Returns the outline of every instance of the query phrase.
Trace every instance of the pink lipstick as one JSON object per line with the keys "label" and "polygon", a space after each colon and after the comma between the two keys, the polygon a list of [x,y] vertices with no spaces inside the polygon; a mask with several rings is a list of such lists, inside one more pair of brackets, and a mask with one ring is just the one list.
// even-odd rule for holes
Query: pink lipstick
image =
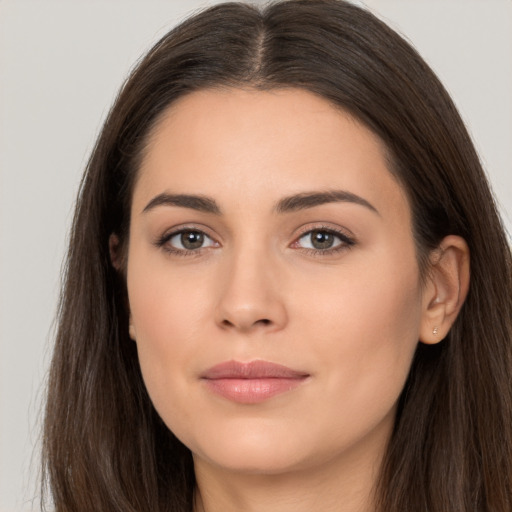
{"label": "pink lipstick", "polygon": [[232,401],[244,404],[255,404],[296,388],[308,378],[309,374],[291,369],[285,366],[265,361],[258,360],[247,363],[228,361],[217,365],[209,369],[200,376],[202,380],[210,391]]}

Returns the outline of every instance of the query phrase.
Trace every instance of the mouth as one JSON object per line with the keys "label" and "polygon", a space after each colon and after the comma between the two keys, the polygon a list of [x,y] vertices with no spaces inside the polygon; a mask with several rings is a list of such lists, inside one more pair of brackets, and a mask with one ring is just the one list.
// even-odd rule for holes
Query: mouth
{"label": "mouth", "polygon": [[308,379],[309,374],[289,368],[285,366],[265,361],[259,360],[245,363],[234,361],[228,361],[217,365],[209,369],[201,375],[201,379],[209,390],[215,394],[234,402],[245,404],[252,404],[259,403],[281,394],[295,389]]}

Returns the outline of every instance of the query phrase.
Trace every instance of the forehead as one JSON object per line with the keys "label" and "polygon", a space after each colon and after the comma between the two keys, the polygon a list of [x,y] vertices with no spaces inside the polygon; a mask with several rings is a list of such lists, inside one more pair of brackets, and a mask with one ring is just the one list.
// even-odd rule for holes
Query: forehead
{"label": "forehead", "polygon": [[405,194],[388,169],[385,147],[379,138],[354,118],[315,94],[299,89],[282,89],[266,91],[247,89],[209,89],[192,93],[175,102],[163,115],[150,134],[134,193],[134,208],[143,207],[142,202],[163,191],[201,194],[215,197],[220,201],[245,201],[249,206],[252,199],[257,208],[266,203],[273,203],[281,197],[309,190],[343,189],[370,199],[386,208],[404,206]]}

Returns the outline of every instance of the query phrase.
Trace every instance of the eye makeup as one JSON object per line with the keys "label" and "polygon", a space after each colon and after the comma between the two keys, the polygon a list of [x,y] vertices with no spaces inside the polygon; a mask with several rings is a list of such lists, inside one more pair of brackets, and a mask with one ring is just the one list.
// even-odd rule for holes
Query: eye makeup
{"label": "eye makeup", "polygon": [[[323,257],[337,254],[354,246],[356,242],[353,236],[349,236],[346,232],[322,225],[317,226],[310,226],[302,231],[298,237],[289,245],[290,248],[303,251],[307,255]],[[195,257],[207,250],[221,247],[220,243],[207,234],[204,230],[194,226],[183,226],[165,233],[154,242],[155,246],[170,254],[182,257],[190,256]]]}

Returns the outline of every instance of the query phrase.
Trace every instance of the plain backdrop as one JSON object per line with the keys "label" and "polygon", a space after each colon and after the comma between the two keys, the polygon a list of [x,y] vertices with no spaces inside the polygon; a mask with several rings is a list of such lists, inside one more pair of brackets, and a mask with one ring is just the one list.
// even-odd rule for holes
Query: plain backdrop
{"label": "plain backdrop", "polygon": [[[173,25],[202,6],[214,3],[195,0],[148,1],[106,0],[96,1],[0,0],[0,512],[39,510],[38,471],[39,458],[40,414],[46,372],[52,344],[52,322],[55,314],[59,285],[59,276],[75,196],[82,171],[102,121],[123,79],[138,57]],[[368,0],[366,4],[411,41],[436,71],[451,93],[469,127],[501,206],[501,211],[510,232],[512,220],[512,0]]]}

